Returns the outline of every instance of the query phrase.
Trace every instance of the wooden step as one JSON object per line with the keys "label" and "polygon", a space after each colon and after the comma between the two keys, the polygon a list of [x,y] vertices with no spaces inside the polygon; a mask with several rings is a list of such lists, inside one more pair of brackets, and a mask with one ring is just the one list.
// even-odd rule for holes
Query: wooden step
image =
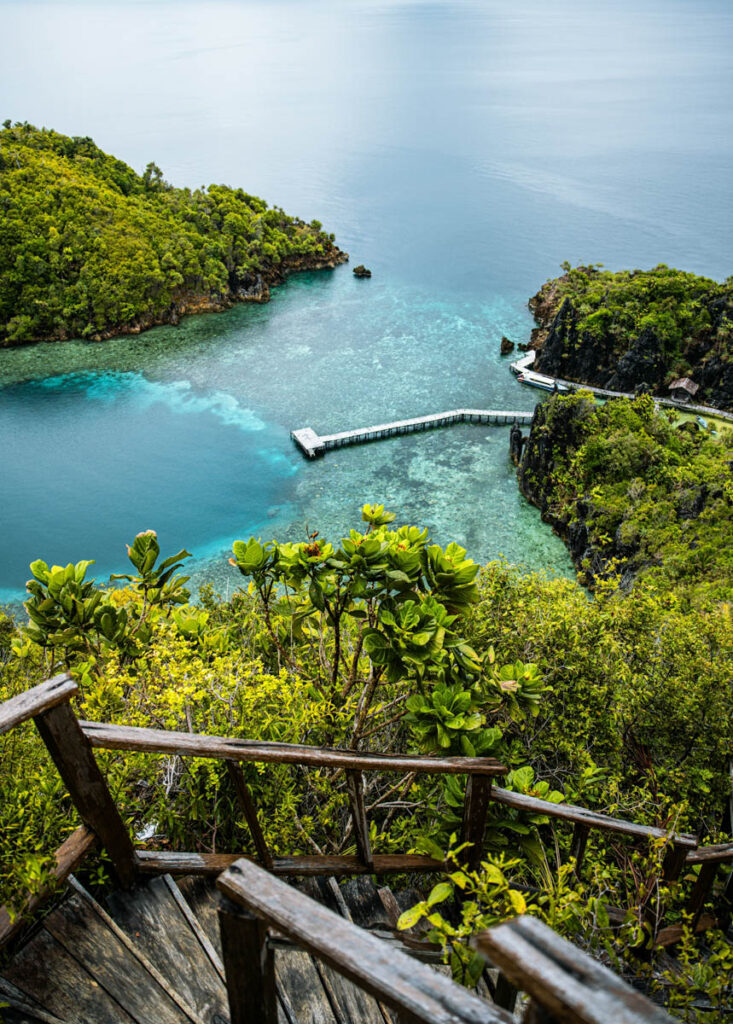
{"label": "wooden step", "polygon": [[194,914],[204,933],[216,952],[220,963],[222,959],[222,948],[220,935],[217,909],[218,905],[218,894],[213,880],[198,876],[188,876],[176,878],[176,884]]}
{"label": "wooden step", "polygon": [[228,1005],[225,985],[206,949],[208,941],[194,915],[186,916],[175,898],[176,886],[171,878],[157,877],[130,892],[114,892],[105,901],[112,917],[141,950],[181,997],[196,1011],[205,1024],[211,1024],[216,1014],[223,1018],[228,1017]]}
{"label": "wooden step", "polygon": [[135,1024],[135,1019],[123,1009],[85,968],[45,929],[41,930],[17,952],[12,961],[3,971],[3,975],[27,996],[66,1024]]}
{"label": "wooden step", "polygon": [[23,992],[5,978],[0,977],[0,1019],[6,1024],[63,1024],[58,1017],[45,1011],[35,999]]}
{"label": "wooden step", "polygon": [[112,928],[89,897],[85,898],[75,890],[64,903],[46,918],[44,927],[64,948],[82,964],[100,986],[104,988],[129,1015],[134,1020],[144,1024],[152,1020],[159,1024],[202,1024],[195,1014],[182,1008],[174,990],[161,979],[155,976],[147,959],[134,943],[126,942],[122,934]]}

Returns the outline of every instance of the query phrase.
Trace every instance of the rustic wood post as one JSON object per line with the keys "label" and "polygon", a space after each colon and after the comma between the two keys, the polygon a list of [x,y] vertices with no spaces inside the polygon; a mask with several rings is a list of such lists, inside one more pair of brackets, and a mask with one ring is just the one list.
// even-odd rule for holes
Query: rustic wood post
{"label": "rustic wood post", "polygon": [[267,942],[267,928],[258,918],[237,906],[228,899],[223,899],[219,909],[219,920],[231,1024],[276,1024],[278,1019],[274,959],[274,952]]}
{"label": "rustic wood post", "polygon": [[663,878],[665,882],[672,883],[676,881],[683,869],[687,854],[687,848],[673,841],[665,856],[663,864]]}
{"label": "rustic wood post", "polygon": [[136,855],[131,839],[108,788],[106,781],[97,763],[91,746],[81,730],[78,720],[68,703],[63,703],[42,713],[34,718],[35,724],[78,811],[83,822],[94,832],[109,855],[120,884],[125,888],[133,885],[136,873]]}
{"label": "rustic wood post", "polygon": [[494,1001],[496,1005],[512,1014],[514,1013],[515,1008],[518,995],[518,990],[508,979],[501,970],[499,971],[495,988]]}
{"label": "rustic wood post", "polygon": [[481,775],[468,775],[464,802],[461,841],[472,844],[461,856],[469,870],[476,870],[482,858],[488,808],[491,795],[492,777]]}
{"label": "rustic wood post", "polygon": [[571,847],[571,855],[575,860],[575,875],[579,876],[584,858],[587,841],[589,833],[589,826],[577,822],[574,828]]}
{"label": "rustic wood post", "polygon": [[718,919],[718,926],[723,932],[727,932],[733,915],[733,863],[722,894],[716,907],[716,911]]}
{"label": "rustic wood post", "polygon": [[557,1018],[551,1015],[549,1011],[543,1007],[533,999],[529,1001],[522,1019],[522,1024],[560,1024]]}
{"label": "rustic wood post", "polygon": [[228,759],[226,765],[230,778],[234,786],[240,806],[244,814],[260,859],[266,869],[271,870],[273,866],[273,859],[260,825],[255,804],[240,765]]}
{"label": "rustic wood post", "polygon": [[693,932],[701,915],[707,897],[713,885],[718,866],[717,862],[704,862],[700,867],[700,871],[690,896],[686,909],[692,916],[691,925]]}
{"label": "rustic wood post", "polygon": [[370,870],[374,870],[374,863],[365,808],[363,772],[354,770],[347,770],[346,775],[354,831],[359,858]]}

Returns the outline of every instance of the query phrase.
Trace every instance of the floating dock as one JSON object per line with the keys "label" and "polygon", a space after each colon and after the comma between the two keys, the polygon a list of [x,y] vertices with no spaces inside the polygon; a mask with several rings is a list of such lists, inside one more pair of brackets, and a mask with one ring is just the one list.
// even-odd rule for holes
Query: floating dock
{"label": "floating dock", "polygon": [[479,423],[497,425],[506,425],[514,423],[530,425],[534,413],[522,411],[455,409],[450,411],[321,436],[309,427],[301,428],[291,432],[291,437],[307,458],[314,458],[332,449],[374,441],[398,435],[444,427],[459,423]]}

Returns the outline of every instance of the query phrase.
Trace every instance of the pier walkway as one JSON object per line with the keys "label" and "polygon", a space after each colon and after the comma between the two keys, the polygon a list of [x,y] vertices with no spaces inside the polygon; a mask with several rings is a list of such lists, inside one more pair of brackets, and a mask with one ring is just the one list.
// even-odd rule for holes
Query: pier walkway
{"label": "pier walkway", "polygon": [[[715,417],[733,422],[733,413],[713,407],[678,401],[653,395],[654,400],[657,405],[675,409],[679,411]],[[565,388],[572,393],[581,390],[591,391],[596,398],[606,399],[625,398],[632,399],[636,396],[632,393],[617,392],[592,385],[548,376],[547,379],[557,384],[559,388]],[[536,353],[533,349],[517,360],[510,364],[510,369],[517,376],[528,371],[534,365]]]}
{"label": "pier walkway", "polygon": [[438,428],[460,423],[479,423],[497,425],[505,425],[515,423],[528,425],[532,422],[533,412],[521,411],[454,409],[454,410],[332,434],[320,436],[310,427],[301,428],[291,432],[291,437],[307,458],[314,458],[329,450],[346,446],[364,443],[393,436]]}

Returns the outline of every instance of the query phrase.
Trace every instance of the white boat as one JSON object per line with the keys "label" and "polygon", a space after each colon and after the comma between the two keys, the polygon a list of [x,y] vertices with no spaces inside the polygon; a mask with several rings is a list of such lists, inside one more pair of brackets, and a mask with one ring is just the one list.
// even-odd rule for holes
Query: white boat
{"label": "white boat", "polygon": [[529,370],[525,370],[516,377],[520,383],[535,387],[546,391],[560,393],[569,393],[569,388],[565,385],[558,382],[554,379],[534,372]]}

